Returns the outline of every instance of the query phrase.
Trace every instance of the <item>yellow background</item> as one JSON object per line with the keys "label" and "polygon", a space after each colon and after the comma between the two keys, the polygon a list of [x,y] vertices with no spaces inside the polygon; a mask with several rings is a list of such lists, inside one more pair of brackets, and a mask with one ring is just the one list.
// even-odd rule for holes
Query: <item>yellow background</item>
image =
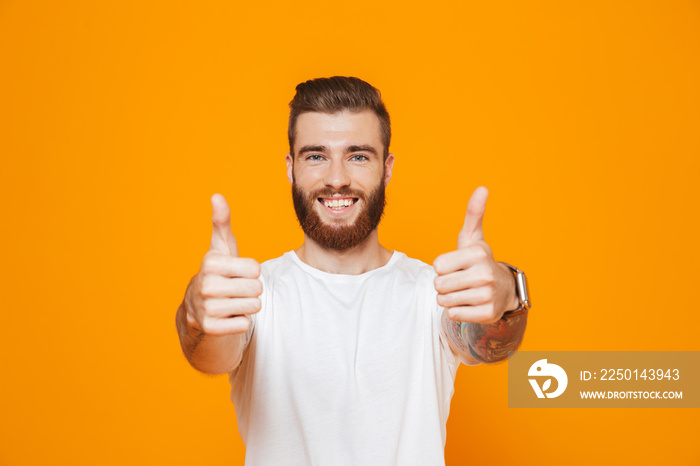
{"label": "yellow background", "polygon": [[[299,245],[302,237],[294,217],[285,170],[287,105],[298,82],[318,76],[357,75],[381,89],[392,116],[396,162],[380,237],[385,245],[428,262],[454,247],[470,193],[480,183],[491,189],[484,232],[496,255],[528,272],[534,305],[523,350],[698,350],[698,213],[700,168],[700,4],[696,1],[537,1],[327,2],[33,1],[1,0],[0,5],[0,123],[2,250],[1,304],[0,461],[2,465],[243,464],[243,453],[225,376],[207,377],[194,371],[181,355],[173,318],[190,276],[196,272],[210,239],[210,194],[221,191],[229,200],[241,253],[263,262]],[[696,410],[508,410],[506,365],[459,369],[448,429],[447,464],[700,464]]]}

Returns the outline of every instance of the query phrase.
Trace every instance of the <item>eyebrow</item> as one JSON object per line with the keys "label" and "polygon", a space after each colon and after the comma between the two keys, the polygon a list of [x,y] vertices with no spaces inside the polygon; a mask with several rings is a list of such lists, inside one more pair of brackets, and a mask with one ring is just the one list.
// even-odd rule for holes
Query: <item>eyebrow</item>
{"label": "eyebrow", "polygon": [[[374,147],[370,145],[351,145],[346,148],[345,152],[368,152],[377,156],[378,152]],[[328,152],[328,147],[323,145],[307,145],[300,148],[298,154],[301,155],[308,152]]]}
{"label": "eyebrow", "polygon": [[307,152],[325,152],[329,149],[325,146],[321,145],[308,145],[301,147],[298,153],[300,155],[301,155]]}
{"label": "eyebrow", "polygon": [[369,145],[354,145],[348,147],[347,152],[368,152],[373,154],[376,155],[379,153],[377,151],[373,146]]}

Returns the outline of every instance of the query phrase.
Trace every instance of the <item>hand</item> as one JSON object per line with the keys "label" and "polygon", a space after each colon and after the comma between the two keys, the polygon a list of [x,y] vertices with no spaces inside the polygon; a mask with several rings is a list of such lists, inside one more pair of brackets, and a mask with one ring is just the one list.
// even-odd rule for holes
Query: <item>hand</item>
{"label": "hand", "polygon": [[230,209],[224,197],[219,194],[214,194],[211,199],[213,211],[213,229],[210,249],[205,255],[199,272],[194,278],[186,294],[185,301],[188,323],[195,326],[207,334],[216,335],[228,335],[246,332],[250,326],[250,315],[257,312],[262,308],[259,297],[262,292],[262,283],[259,279],[260,273],[260,264],[252,258],[238,258],[237,244],[232,232],[230,222]]}
{"label": "hand", "polygon": [[470,198],[463,227],[458,237],[457,250],[439,256],[434,262],[434,268],[437,274],[434,284],[438,293],[437,300],[440,305],[448,309],[448,318],[457,321],[487,324],[497,322],[506,311],[517,308],[519,304],[515,291],[515,285],[512,272],[503,265],[495,262],[490,248],[484,240],[482,224],[488,192],[485,187],[478,187]]}

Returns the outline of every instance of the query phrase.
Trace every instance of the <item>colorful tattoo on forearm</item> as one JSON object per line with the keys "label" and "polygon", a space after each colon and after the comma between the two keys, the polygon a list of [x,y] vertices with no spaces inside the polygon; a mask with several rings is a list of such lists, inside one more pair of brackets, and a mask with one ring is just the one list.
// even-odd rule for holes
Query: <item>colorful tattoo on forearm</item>
{"label": "colorful tattoo on forearm", "polygon": [[467,343],[467,339],[463,337],[461,323],[448,318],[446,310],[443,314],[444,329],[445,328],[449,338],[458,353],[470,355],[470,352]]}
{"label": "colorful tattoo on forearm", "polygon": [[510,351],[516,351],[522,340],[526,325],[527,313],[509,316],[491,324],[480,324],[468,322],[459,322],[449,319],[445,312],[444,316],[447,332],[457,351],[483,363],[491,363],[506,360]]}
{"label": "colorful tattoo on forearm", "polygon": [[521,342],[524,334],[527,314],[505,317],[492,324],[460,323],[460,329],[462,337],[466,340],[471,356],[480,361],[486,363],[502,361],[508,359],[508,353],[517,349]]}

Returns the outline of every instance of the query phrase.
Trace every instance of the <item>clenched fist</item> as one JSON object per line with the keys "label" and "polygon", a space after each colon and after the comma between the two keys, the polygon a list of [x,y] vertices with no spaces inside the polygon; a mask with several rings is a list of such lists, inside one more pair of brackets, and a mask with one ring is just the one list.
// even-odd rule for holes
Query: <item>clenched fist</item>
{"label": "clenched fist", "polygon": [[485,241],[482,226],[488,190],[482,186],[475,190],[470,199],[463,227],[458,237],[457,250],[442,255],[436,258],[433,265],[437,275],[434,284],[438,295],[437,300],[440,305],[448,309],[448,317],[455,321],[488,324],[498,321],[506,311],[516,309],[519,304],[515,291],[515,284],[512,272],[503,265],[495,262],[490,248]]}
{"label": "clenched fist", "polygon": [[230,222],[230,209],[224,197],[219,194],[214,194],[211,199],[213,211],[213,229],[210,249],[204,257],[199,271],[188,288],[185,298],[185,304],[188,324],[197,327],[206,334],[220,336],[246,332],[250,326],[250,314],[258,312],[261,308],[260,296],[262,292],[262,283],[260,279],[260,264],[253,259],[238,257],[237,244],[232,232]]}

